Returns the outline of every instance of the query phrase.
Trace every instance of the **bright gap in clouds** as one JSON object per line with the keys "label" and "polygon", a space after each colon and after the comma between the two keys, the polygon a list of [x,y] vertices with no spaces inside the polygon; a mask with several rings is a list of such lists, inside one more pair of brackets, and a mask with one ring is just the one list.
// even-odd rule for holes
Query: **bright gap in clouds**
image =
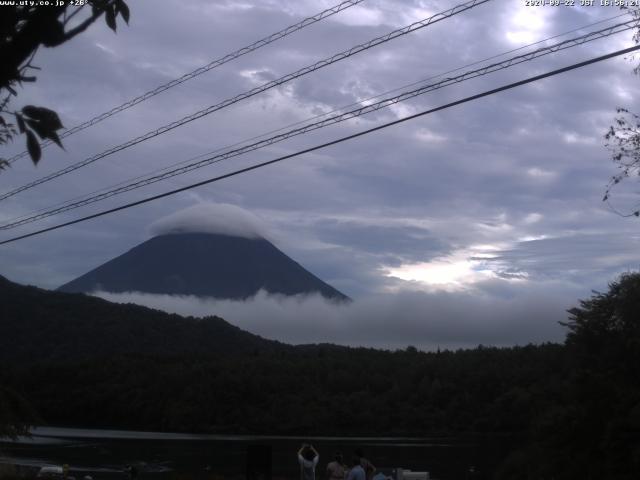
{"label": "bright gap in clouds", "polygon": [[[499,247],[492,245],[480,245],[468,250],[457,251],[445,257],[439,257],[427,262],[404,264],[399,267],[386,268],[382,270],[386,276],[420,284],[437,290],[456,291],[467,289],[480,282],[500,277],[505,278],[495,271],[489,268],[483,260],[493,258],[492,252],[499,251]],[[512,277],[511,281],[521,280],[526,274],[520,273],[519,277]]]}
{"label": "bright gap in clouds", "polygon": [[545,27],[550,24],[553,8],[535,8],[526,6],[524,1],[518,2],[516,8],[507,14],[506,28],[502,29],[506,32],[506,37],[509,42],[516,45],[524,45],[529,44],[544,36],[546,29]]}

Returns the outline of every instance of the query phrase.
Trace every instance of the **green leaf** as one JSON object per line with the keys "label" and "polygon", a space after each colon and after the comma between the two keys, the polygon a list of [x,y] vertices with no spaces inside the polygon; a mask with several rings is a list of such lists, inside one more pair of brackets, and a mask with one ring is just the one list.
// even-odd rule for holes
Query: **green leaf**
{"label": "green leaf", "polygon": [[17,124],[19,129],[20,134],[21,133],[24,133],[26,129],[24,121],[21,115],[17,113],[15,115]]}
{"label": "green leaf", "polygon": [[46,126],[50,130],[55,131],[64,128],[58,115],[55,111],[43,108],[44,112],[45,112],[41,120]]}
{"label": "green leaf", "polygon": [[47,129],[45,124],[32,119],[27,119],[26,121],[27,125],[33,129],[38,135],[42,139],[50,139],[60,147],[64,149],[64,148],[58,135],[55,130],[51,130]]}
{"label": "green leaf", "polygon": [[26,105],[28,106],[23,107],[22,112],[30,117],[34,118],[38,118],[39,113],[39,107],[38,107],[31,105]]}
{"label": "green leaf", "polygon": [[25,119],[26,124],[34,131],[38,134],[38,136],[42,139],[46,138],[47,134],[46,130],[41,123],[36,120],[31,119],[27,118],[28,119]]}
{"label": "green leaf", "polygon": [[128,25],[129,24],[130,12],[129,8],[126,3],[122,0],[116,0],[115,4],[117,12],[119,12],[122,17],[127,24]]}
{"label": "green leaf", "polygon": [[108,26],[110,28],[115,32],[116,32],[116,16],[115,7],[113,8],[107,8],[105,12],[105,19]]}
{"label": "green leaf", "polygon": [[41,41],[43,45],[49,47],[53,47],[59,45],[64,42],[65,35],[63,23],[55,19],[48,21],[44,22],[40,33],[41,35]]}
{"label": "green leaf", "polygon": [[92,11],[92,15],[96,17],[100,15],[105,8],[106,4],[106,0],[90,0],[89,2],[91,5]]}
{"label": "green leaf", "polygon": [[33,163],[37,165],[40,160],[41,156],[41,149],[38,141],[35,135],[32,131],[26,131],[27,139],[27,147],[28,151]]}
{"label": "green leaf", "polygon": [[56,112],[52,110],[42,107],[38,107],[31,105],[27,105],[21,110],[24,114],[41,123],[45,130],[50,131],[54,131],[63,128],[63,126]]}
{"label": "green leaf", "polygon": [[49,131],[48,138],[50,139],[55,143],[61,148],[64,150],[64,148],[58,135],[55,131],[51,131],[50,133]]}

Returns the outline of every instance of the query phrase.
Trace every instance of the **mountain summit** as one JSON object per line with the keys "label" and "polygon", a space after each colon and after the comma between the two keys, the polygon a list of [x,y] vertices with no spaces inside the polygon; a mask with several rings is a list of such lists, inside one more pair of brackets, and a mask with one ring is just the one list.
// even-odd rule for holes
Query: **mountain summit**
{"label": "mountain summit", "polygon": [[135,291],[156,294],[189,295],[230,299],[245,299],[254,295],[262,289],[270,293],[288,295],[319,293],[327,298],[347,301],[348,297],[315,276],[282,252],[266,239],[260,237],[252,238],[210,233],[173,233],[156,236],[59,288],[62,292],[80,292],[87,293],[99,290],[117,293]]}

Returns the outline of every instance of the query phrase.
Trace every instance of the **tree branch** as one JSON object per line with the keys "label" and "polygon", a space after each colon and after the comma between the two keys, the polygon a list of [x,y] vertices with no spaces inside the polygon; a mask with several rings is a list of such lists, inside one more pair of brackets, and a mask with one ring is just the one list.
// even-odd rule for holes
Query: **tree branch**
{"label": "tree branch", "polygon": [[[92,14],[92,15],[80,24],[72,29],[66,32],[61,42],[59,43],[64,43],[84,31],[102,15],[106,10],[109,6],[113,5],[114,1],[110,1],[103,7],[97,8]],[[78,12],[78,9],[74,14]]]}
{"label": "tree branch", "polygon": [[87,4],[85,4],[74,10],[74,12],[69,15],[64,21],[64,25],[66,26],[67,25],[69,21],[71,21],[73,17],[77,15],[86,5]]}
{"label": "tree branch", "polygon": [[93,23],[104,13],[104,10],[100,10],[99,12],[95,12],[88,18],[80,24],[72,29],[66,32],[59,43],[60,44],[65,42],[71,39],[84,31]]}

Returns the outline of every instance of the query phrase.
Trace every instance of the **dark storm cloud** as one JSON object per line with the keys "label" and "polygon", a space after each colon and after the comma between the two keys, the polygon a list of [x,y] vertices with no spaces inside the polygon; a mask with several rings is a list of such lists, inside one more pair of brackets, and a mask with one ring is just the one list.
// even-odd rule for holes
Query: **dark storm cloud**
{"label": "dark storm cloud", "polygon": [[388,226],[366,225],[360,225],[354,222],[340,222],[336,220],[325,220],[315,224],[319,239],[334,244],[345,246],[357,244],[359,250],[376,255],[395,256],[406,261],[425,261],[436,256],[447,253],[448,249],[446,245],[427,230],[414,227],[399,227],[393,228]]}

